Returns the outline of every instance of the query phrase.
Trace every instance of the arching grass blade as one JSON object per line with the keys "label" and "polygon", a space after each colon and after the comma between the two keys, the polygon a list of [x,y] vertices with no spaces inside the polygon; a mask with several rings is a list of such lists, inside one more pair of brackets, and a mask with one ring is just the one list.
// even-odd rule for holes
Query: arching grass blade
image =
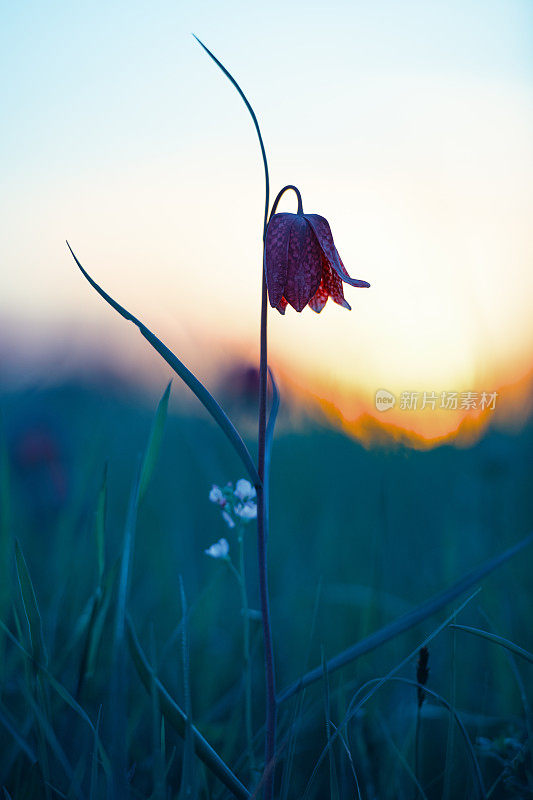
{"label": "arching grass blade", "polygon": [[226,435],[234,447],[246,468],[253,484],[257,487],[261,486],[260,479],[250,454],[240,435],[228,417],[214,398],[196,377],[161,340],[156,337],[146,326],[111,297],[94,281],[81,264],[67,241],[67,245],[78,267],[87,280],[103,299],[125,319],[136,325],[144,337],[184,382],[200,401]]}
{"label": "arching grass blade", "polygon": [[482,638],[499,645],[505,648],[514,654],[522,658],[530,663],[533,663],[533,654],[529,652],[507,639],[484,630],[468,626],[457,624],[451,624],[449,627],[455,630],[463,631]]}
{"label": "arching grass blade", "polygon": [[[533,534],[530,534],[515,545],[469,572],[453,585],[420,605],[412,611],[406,614],[343,651],[328,661],[328,669],[329,673],[342,667],[360,657],[372,651],[386,642],[407,631],[437,612],[484,578],[523,549],[533,541]],[[285,701],[296,694],[302,689],[321,679],[323,672],[322,667],[317,667],[309,672],[282,692],[278,697],[278,704]]]}
{"label": "arching grass blade", "polygon": [[170,381],[157,407],[143,461],[141,473],[139,496],[139,502],[141,502],[152,475],[153,471],[159,452],[162,440],[164,426],[166,419],[169,399],[172,382]]}
{"label": "arching grass blade", "polygon": [[[187,719],[186,714],[172,698],[153,672],[139,644],[131,621],[128,616],[126,621],[128,642],[131,656],[140,679],[148,693],[152,692],[154,686],[158,693],[159,703],[162,714],[183,739],[186,735]],[[250,793],[208,743],[194,725],[190,725],[195,752],[204,763],[234,795],[239,800],[248,800]]]}
{"label": "arching grass blade", "polygon": [[22,599],[24,610],[28,625],[32,652],[32,656],[37,662],[46,666],[47,662],[47,658],[42,627],[41,617],[37,602],[36,596],[30,574],[23,553],[18,540],[15,540],[15,548],[16,568]]}

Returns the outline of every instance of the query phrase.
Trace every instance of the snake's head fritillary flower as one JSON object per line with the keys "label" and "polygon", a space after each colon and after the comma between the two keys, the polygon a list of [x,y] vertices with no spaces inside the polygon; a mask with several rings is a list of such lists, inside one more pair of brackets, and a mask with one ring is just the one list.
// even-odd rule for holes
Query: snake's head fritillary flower
{"label": "snake's head fritillary flower", "polygon": [[212,558],[217,559],[227,559],[229,552],[229,544],[225,538],[221,538],[219,541],[213,544],[208,548],[204,552]]}
{"label": "snake's head fritillary flower", "polygon": [[272,216],[268,226],[265,245],[265,265],[270,305],[283,314],[288,303],[299,313],[307,305],[318,314],[323,309],[329,297],[344,308],[351,309],[343,294],[343,282],[355,287],[368,288],[370,284],[363,280],[351,278],[345,268],[334,244],[330,226],[325,218],[316,214],[304,214],[300,206],[297,213],[277,213]]}

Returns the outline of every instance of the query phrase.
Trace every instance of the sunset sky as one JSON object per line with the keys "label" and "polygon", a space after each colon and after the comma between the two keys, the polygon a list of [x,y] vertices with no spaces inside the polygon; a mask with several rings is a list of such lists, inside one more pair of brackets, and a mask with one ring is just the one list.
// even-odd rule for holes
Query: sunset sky
{"label": "sunset sky", "polygon": [[[257,356],[264,181],[255,130],[239,96],[190,35],[196,33],[236,76],[258,114],[269,159],[273,197],[284,184],[295,183],[302,191],[304,210],[326,216],[349,274],[370,281],[371,290],[345,289],[352,313],[330,303],[320,315],[270,312],[271,361],[295,384],[337,405],[349,420],[373,404],[374,391],[493,391],[522,380],[530,371],[533,352],[533,146],[533,6],[529,0],[492,2],[268,2],[128,2],[5,4],[0,27],[2,194],[0,200],[0,356],[8,343],[41,353],[58,346],[67,361],[89,345],[145,365],[147,345],[92,292],[76,270],[63,241],[67,238],[91,275],[204,375],[226,363],[230,349],[253,362]],[[458,424],[451,416],[432,425],[397,409],[386,413],[397,424],[437,435]],[[295,210],[294,198],[288,193],[279,210]]]}

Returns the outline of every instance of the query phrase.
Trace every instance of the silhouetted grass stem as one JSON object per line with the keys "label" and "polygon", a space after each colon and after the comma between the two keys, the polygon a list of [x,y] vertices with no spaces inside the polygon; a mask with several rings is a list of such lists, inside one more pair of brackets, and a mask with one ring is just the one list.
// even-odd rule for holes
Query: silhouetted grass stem
{"label": "silhouetted grass stem", "polygon": [[264,800],[273,800],[274,771],[268,767],[274,756],[276,736],[276,715],[277,709],[273,646],[270,615],[267,556],[267,518],[268,498],[264,490],[266,425],[267,379],[267,294],[266,275],[263,268],[260,337],[260,371],[258,449],[258,471],[261,483],[257,490],[258,563],[261,607],[263,631],[266,687],[265,771]]}
{"label": "silhouetted grass stem", "polygon": [[253,741],[252,693],[251,655],[250,650],[250,620],[246,581],[243,532],[241,526],[238,537],[239,545],[239,584],[241,596],[241,609],[243,617],[243,649],[244,671],[244,708],[246,737],[250,778],[254,779],[254,773],[256,768]]}

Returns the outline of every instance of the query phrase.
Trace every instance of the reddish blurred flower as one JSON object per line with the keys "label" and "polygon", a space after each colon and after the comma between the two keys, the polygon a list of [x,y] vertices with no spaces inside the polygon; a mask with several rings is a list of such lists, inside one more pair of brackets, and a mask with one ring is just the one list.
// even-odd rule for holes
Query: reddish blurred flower
{"label": "reddish blurred flower", "polygon": [[35,502],[40,494],[46,497],[46,505],[52,505],[54,500],[59,503],[65,499],[67,493],[68,483],[64,460],[64,456],[59,439],[53,430],[39,424],[31,425],[20,434],[15,443],[15,462],[22,472],[26,480],[32,483],[31,493]]}
{"label": "reddish blurred flower", "polygon": [[316,214],[305,214],[299,209],[298,213],[279,213],[272,216],[268,226],[265,247],[265,265],[270,304],[283,314],[288,303],[299,313],[308,304],[317,314],[323,309],[329,296],[337,303],[350,310],[350,306],[344,298],[342,281],[355,287],[368,288],[370,284],[365,281],[351,278],[348,274],[335,247],[329,224],[326,219]]}

